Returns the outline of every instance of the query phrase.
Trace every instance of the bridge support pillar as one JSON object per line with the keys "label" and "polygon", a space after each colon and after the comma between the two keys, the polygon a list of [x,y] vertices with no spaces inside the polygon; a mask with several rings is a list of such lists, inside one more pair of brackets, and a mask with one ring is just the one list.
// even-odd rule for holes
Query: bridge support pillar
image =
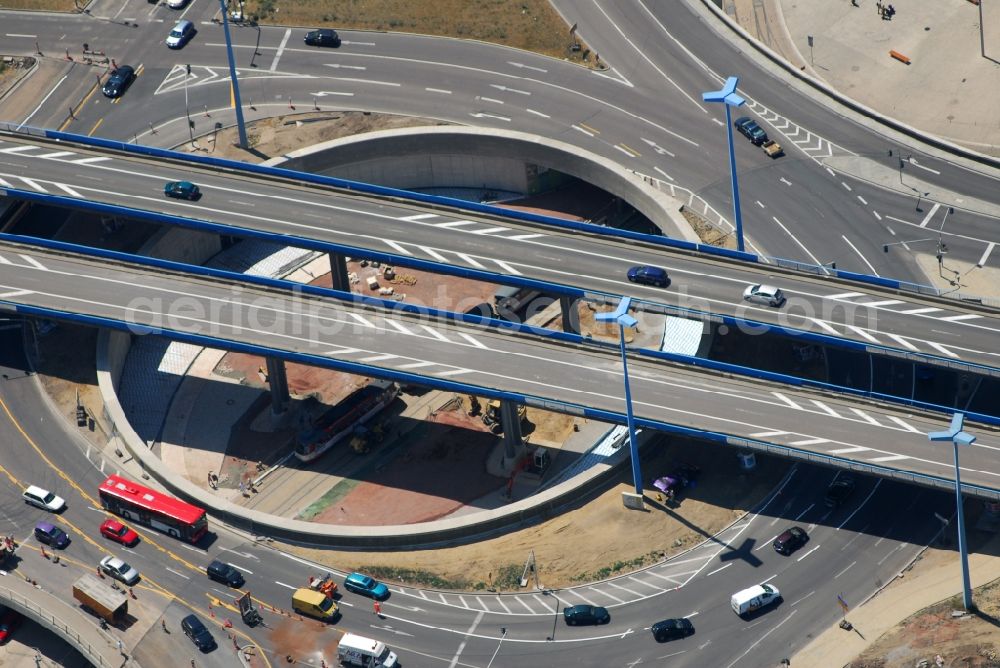
{"label": "bridge support pillar", "polygon": [[578,307],[579,303],[579,298],[562,295],[560,298],[560,304],[562,319],[562,327],[564,332],[576,334],[580,334],[580,323]]}
{"label": "bridge support pillar", "polygon": [[351,291],[350,283],[347,269],[346,258],[343,254],[331,252],[329,254],[331,274],[332,289],[347,292]]}
{"label": "bridge support pillar", "polygon": [[272,426],[280,426],[289,416],[288,406],[290,398],[286,371],[283,360],[276,358],[266,357],[267,380],[270,390],[272,402],[271,406]]}
{"label": "bridge support pillar", "polygon": [[521,420],[518,411],[519,405],[513,401],[503,400],[501,404],[501,423],[503,427],[503,437],[505,453],[505,459],[515,461],[523,454],[524,446],[521,427]]}

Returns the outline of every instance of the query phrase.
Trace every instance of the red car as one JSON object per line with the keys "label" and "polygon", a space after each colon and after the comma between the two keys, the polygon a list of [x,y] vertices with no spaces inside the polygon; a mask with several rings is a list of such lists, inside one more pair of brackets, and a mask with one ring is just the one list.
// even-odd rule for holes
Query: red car
{"label": "red car", "polygon": [[133,546],[138,542],[139,538],[137,533],[122,523],[114,519],[108,519],[101,525],[100,530],[101,534],[105,537],[126,546]]}
{"label": "red car", "polygon": [[16,629],[21,623],[23,619],[22,615],[15,611],[10,609],[4,609],[0,617],[0,644],[6,643],[10,638]]}

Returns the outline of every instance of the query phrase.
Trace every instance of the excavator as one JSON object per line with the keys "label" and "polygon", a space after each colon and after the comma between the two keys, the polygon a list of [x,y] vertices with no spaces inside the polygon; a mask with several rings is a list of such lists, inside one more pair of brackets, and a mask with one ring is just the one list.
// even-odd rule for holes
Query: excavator
{"label": "excavator", "polygon": [[[482,414],[482,422],[490,429],[493,434],[498,435],[504,432],[501,417],[501,404],[500,400],[488,400]],[[518,414],[519,418],[522,423],[526,420],[526,406],[518,404]]]}

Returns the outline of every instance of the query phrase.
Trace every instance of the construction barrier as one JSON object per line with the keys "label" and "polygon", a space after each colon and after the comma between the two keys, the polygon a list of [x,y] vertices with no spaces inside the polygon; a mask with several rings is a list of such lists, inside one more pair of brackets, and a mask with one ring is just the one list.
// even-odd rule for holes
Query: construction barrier
{"label": "construction barrier", "polygon": [[910,65],[912,60],[908,57],[894,50],[890,50],[889,55],[893,58],[905,64]]}

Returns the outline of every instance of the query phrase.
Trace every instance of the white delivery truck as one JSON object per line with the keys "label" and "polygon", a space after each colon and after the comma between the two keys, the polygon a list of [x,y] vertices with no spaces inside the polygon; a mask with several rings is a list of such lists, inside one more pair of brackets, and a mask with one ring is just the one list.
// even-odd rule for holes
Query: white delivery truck
{"label": "white delivery truck", "polygon": [[775,603],[780,599],[780,591],[774,586],[767,584],[760,584],[735,593],[731,598],[731,606],[734,612],[741,617],[755,611]]}
{"label": "white delivery truck", "polygon": [[347,632],[341,639],[338,648],[338,660],[343,665],[359,666],[363,668],[395,668],[399,665],[396,654],[391,652],[385,644],[375,640]]}

